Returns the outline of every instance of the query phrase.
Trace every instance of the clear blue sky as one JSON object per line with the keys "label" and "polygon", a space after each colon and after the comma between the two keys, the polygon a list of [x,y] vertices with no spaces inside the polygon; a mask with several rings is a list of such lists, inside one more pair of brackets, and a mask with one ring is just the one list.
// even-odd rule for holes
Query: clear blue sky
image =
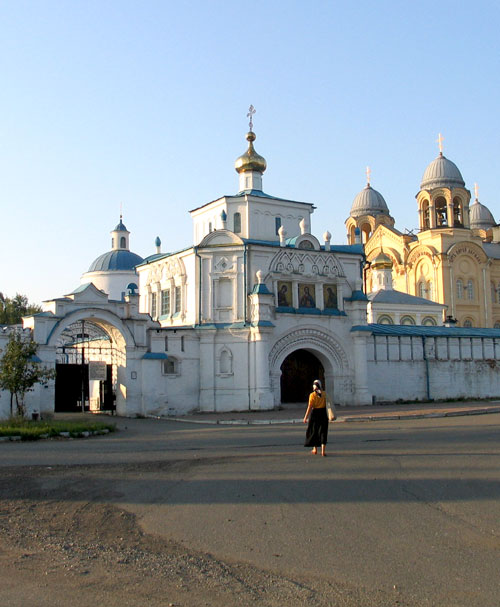
{"label": "clear blue sky", "polygon": [[383,194],[399,230],[418,226],[415,197],[425,168],[438,155],[437,134],[444,133],[444,154],[458,165],[470,191],[478,181],[481,200],[500,221],[499,180],[500,148],[499,78],[500,70],[499,2],[421,1],[316,1],[192,2],[106,0],[40,1],[11,0],[0,2],[0,206],[0,291],[12,297],[18,291],[35,303],[72,292],[94,258],[110,249],[110,230],[117,224],[122,203],[124,222],[131,232],[131,250],[144,256],[153,253],[155,236],[160,235],[163,251],[173,251],[193,244],[189,210],[239,189],[233,161],[246,149],[247,107],[254,104],[255,148],[268,162],[263,189],[270,194],[314,203],[313,232],[320,237],[329,228],[336,244],[346,243],[344,223],[356,194],[365,186],[365,166],[372,168],[372,186]]}

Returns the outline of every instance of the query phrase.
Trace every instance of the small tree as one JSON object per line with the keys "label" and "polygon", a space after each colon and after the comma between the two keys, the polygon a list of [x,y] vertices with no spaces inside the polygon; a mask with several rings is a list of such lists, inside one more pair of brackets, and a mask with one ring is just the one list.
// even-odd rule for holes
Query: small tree
{"label": "small tree", "polygon": [[42,309],[39,305],[29,303],[28,299],[25,295],[17,294],[12,298],[6,297],[0,291],[0,324],[8,324],[6,325],[21,324],[23,316],[28,316],[42,311]]}
{"label": "small tree", "polygon": [[24,417],[26,413],[24,399],[27,392],[33,389],[34,384],[46,385],[49,380],[55,377],[55,371],[44,367],[34,360],[38,346],[32,338],[27,339],[18,331],[13,331],[10,335],[4,354],[0,361],[0,389],[9,390],[11,396],[10,403],[10,411],[13,415],[13,401],[15,397],[17,415]]}

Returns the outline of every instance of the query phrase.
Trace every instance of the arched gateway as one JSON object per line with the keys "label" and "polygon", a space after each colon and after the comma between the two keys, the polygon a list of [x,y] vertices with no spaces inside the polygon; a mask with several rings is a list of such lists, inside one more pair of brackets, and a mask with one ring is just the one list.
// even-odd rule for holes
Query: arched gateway
{"label": "arched gateway", "polygon": [[[275,405],[285,402],[305,402],[313,380],[318,379],[324,380],[324,387],[332,396],[335,403],[344,405],[352,402],[353,395],[354,377],[353,368],[342,344],[331,334],[317,328],[302,328],[290,332],[278,340],[271,349],[269,360],[273,393]],[[293,394],[290,384],[296,389],[298,398],[292,400]]]}
{"label": "arched gateway", "polygon": [[53,402],[53,410],[59,411],[94,410],[115,410],[122,415],[144,414],[155,410],[155,406],[166,399],[158,390],[152,391],[148,377],[152,372],[157,374],[157,368],[167,357],[159,343],[162,338],[154,331],[147,330],[158,328],[158,324],[152,321],[149,315],[138,312],[138,295],[130,294],[122,301],[110,301],[107,295],[90,283],[81,287],[68,296],[45,303],[45,311],[28,319],[26,325],[32,329],[35,341],[39,344],[38,355],[42,362],[56,367],[57,375],[52,399],[44,397],[45,403]]}

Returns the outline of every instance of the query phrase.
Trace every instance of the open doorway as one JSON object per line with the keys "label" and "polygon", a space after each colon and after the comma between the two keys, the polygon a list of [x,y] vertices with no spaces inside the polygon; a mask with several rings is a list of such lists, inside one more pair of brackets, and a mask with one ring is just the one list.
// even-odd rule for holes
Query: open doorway
{"label": "open doorway", "polygon": [[307,403],[308,397],[312,390],[312,382],[316,379],[320,379],[324,387],[325,385],[325,374],[323,365],[317,357],[310,351],[303,349],[298,349],[286,357],[281,366],[281,403],[296,403],[300,402]]}

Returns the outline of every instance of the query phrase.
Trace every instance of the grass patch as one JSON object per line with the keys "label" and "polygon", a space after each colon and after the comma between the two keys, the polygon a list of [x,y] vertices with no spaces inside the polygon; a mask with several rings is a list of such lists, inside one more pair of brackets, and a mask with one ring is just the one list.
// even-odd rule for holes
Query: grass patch
{"label": "grass patch", "polygon": [[111,423],[84,421],[62,421],[47,420],[35,421],[14,418],[0,422],[0,437],[20,436],[22,440],[34,440],[59,436],[61,432],[69,433],[69,436],[75,438],[88,435],[83,433],[98,434],[112,432],[116,429],[115,424]]}

